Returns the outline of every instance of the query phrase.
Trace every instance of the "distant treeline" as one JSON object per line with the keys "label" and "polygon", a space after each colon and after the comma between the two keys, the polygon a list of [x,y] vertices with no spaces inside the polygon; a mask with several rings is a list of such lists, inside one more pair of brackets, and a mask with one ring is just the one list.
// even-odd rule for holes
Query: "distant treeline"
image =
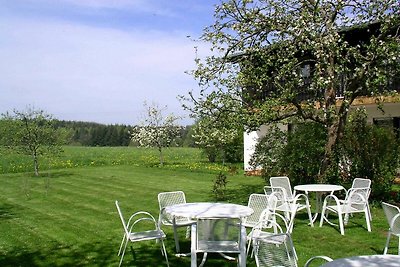
{"label": "distant treeline", "polygon": [[[121,146],[136,145],[131,143],[130,132],[134,126],[126,125],[121,125],[117,124],[113,125],[106,125],[92,122],[70,121],[58,120],[53,123],[58,128],[66,128],[70,133],[68,144],[72,145],[93,146]],[[193,146],[194,143],[189,133],[191,126],[182,127],[181,133],[181,137],[177,139],[176,146]]]}

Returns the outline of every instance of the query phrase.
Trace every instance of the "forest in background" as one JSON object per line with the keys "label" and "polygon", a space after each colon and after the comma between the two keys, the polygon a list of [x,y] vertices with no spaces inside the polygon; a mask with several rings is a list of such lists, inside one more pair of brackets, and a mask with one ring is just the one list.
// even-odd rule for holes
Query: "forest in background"
{"label": "forest in background", "polygon": [[[123,146],[136,145],[131,143],[131,139],[130,132],[134,126],[120,124],[106,125],[92,122],[72,121],[56,120],[53,125],[58,128],[64,128],[68,130],[70,134],[67,144],[71,145],[86,146]],[[180,137],[176,141],[176,146],[188,146],[190,147],[194,145],[190,132],[191,126],[185,126],[187,127],[182,127]]]}

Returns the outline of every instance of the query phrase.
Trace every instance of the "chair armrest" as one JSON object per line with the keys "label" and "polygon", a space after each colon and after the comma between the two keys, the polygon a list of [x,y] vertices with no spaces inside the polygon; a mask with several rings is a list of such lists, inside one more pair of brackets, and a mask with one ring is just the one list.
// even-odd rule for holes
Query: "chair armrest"
{"label": "chair armrest", "polygon": [[296,195],[295,196],[293,200],[294,203],[298,203],[297,202],[300,198],[304,198],[307,203],[308,201],[308,197],[307,195],[303,193],[300,193]]}
{"label": "chair armrest", "polygon": [[397,225],[395,224],[399,225],[397,228],[400,228],[400,217],[400,213],[398,214],[396,214],[392,219],[390,223],[390,229],[393,229],[394,225]]}
{"label": "chair armrest", "polygon": [[324,200],[323,207],[328,206],[330,206],[332,202],[334,202],[336,206],[340,206],[340,203],[343,203],[344,201],[339,199],[337,196],[330,194],[326,196]]}
{"label": "chair armrest", "polygon": [[327,261],[328,262],[329,262],[334,260],[329,257],[325,256],[315,256],[311,258],[305,263],[305,267],[308,267],[310,263],[316,259],[323,259]]}

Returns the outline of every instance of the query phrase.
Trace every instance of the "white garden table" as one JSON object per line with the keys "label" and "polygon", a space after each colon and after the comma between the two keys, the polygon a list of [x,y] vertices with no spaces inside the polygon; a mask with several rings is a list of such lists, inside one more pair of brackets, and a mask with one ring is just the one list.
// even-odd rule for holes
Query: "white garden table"
{"label": "white garden table", "polygon": [[344,190],[344,187],[340,185],[324,184],[305,184],[303,185],[298,185],[294,187],[295,192],[296,191],[301,191],[305,192],[308,196],[309,192],[315,192],[316,194],[316,204],[315,211],[316,209],[313,219],[313,223],[314,223],[318,216],[319,212],[321,212],[322,206],[322,197],[325,193],[329,193],[332,194],[336,191]]}
{"label": "white garden table", "polygon": [[364,256],[357,256],[337,259],[327,263],[320,266],[322,267],[392,267],[396,267],[400,266],[400,255],[366,255]]}
{"label": "white garden table", "polygon": [[[172,205],[165,208],[165,212],[173,216],[186,217],[194,220],[200,217],[206,217],[229,218],[244,218],[250,215],[254,212],[252,208],[245,206],[236,204],[228,203],[221,203],[199,202],[194,203],[188,203]],[[241,234],[240,253],[239,257],[241,257],[242,267],[246,266],[246,229],[242,224]],[[196,266],[196,255],[191,254],[191,265],[192,267]],[[196,237],[192,236],[192,243],[195,238]],[[177,235],[176,230],[175,230],[173,235]]]}

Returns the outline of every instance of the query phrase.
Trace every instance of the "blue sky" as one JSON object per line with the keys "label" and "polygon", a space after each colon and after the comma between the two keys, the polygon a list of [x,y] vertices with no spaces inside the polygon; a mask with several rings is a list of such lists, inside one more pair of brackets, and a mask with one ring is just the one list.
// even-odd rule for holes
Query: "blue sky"
{"label": "blue sky", "polygon": [[199,37],[204,27],[212,24],[214,7],[220,0],[0,0],[0,114],[14,109],[23,110],[30,106],[44,110],[58,119],[86,121],[110,124],[137,124],[143,115],[143,101],[158,103],[169,108],[165,112],[187,117],[181,124],[191,124],[190,120],[182,109],[177,97],[197,87],[195,79],[183,72],[194,68],[195,46],[204,54],[208,53],[207,44],[196,43],[186,36]]}

